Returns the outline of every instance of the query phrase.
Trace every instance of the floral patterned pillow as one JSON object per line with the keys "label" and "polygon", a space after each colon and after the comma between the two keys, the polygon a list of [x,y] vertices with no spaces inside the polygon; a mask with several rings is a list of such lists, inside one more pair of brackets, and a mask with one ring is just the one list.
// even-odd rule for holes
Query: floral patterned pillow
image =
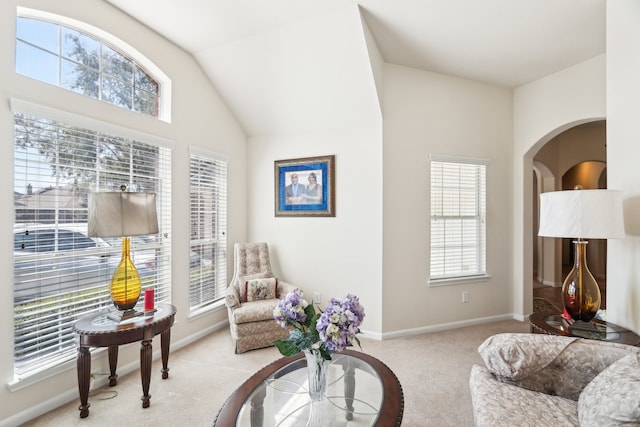
{"label": "floral patterned pillow", "polygon": [[244,302],[249,302],[253,301],[277,298],[277,278],[260,278],[258,279],[253,279],[245,281]]}
{"label": "floral patterned pillow", "polygon": [[595,426],[599,427],[604,426],[612,427],[619,426],[640,426],[640,354],[630,354],[611,365],[592,380],[584,389],[578,400],[578,413],[580,425],[586,427]]}

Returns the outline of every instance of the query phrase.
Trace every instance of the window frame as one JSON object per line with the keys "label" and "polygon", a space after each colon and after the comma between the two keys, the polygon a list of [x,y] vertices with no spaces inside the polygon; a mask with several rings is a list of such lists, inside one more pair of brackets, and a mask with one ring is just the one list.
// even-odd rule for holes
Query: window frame
{"label": "window frame", "polygon": [[[171,156],[175,144],[171,141],[151,135],[41,105],[13,98],[9,101],[13,115],[22,114],[52,122],[71,128],[89,129],[99,134],[133,141],[137,144],[157,148],[158,169],[155,175],[161,184],[156,192],[159,199],[159,227],[163,237],[142,247],[140,251],[151,252],[154,258],[156,270],[155,277],[159,284],[155,284],[158,288],[157,294],[162,301],[171,301],[171,243],[170,239],[171,221]],[[26,370],[19,370],[14,357],[14,380],[9,385],[10,390],[16,390],[50,376],[73,363],[76,351],[75,346],[71,349],[64,349],[44,359],[37,359],[36,367]],[[107,250],[102,246],[90,249],[78,247],[74,250],[62,250],[58,247],[57,253],[45,252],[28,254],[27,259],[58,262],[75,257],[93,256],[98,257],[104,255]],[[69,224],[56,220],[50,227],[64,230],[70,229]],[[111,304],[109,296],[106,302],[100,308],[109,307]],[[120,250],[113,245],[111,252],[118,251],[118,260]],[[108,282],[113,272],[109,267]],[[14,162],[16,161],[17,152],[13,152]],[[25,224],[17,221],[14,216],[14,224]],[[62,328],[57,334],[64,336]],[[74,332],[68,333],[75,340]],[[14,181],[18,178],[14,171]],[[132,251],[135,259],[135,247]],[[102,276],[99,281],[102,287]],[[66,323],[74,321],[67,319]]]}
{"label": "window frame", "polygon": [[[120,53],[131,60],[140,67],[142,71],[153,77],[159,86],[158,91],[158,107],[157,116],[145,115],[169,123],[171,122],[172,88],[172,83],[170,78],[153,62],[132,46],[110,33],[92,25],[67,17],[40,10],[17,6],[17,18],[26,18],[44,21],[63,26],[86,34],[94,38]],[[122,108],[116,104],[100,100],[102,102]],[[96,99],[86,95],[87,99]],[[127,110],[129,111],[138,112],[134,110]]]}
{"label": "window frame", "polygon": [[[490,277],[487,271],[487,183],[488,161],[483,159],[436,155],[429,155],[430,212],[429,231],[430,229],[429,269],[428,286],[439,286],[463,283],[487,281]],[[448,181],[450,191],[445,193],[446,189],[444,178],[439,183],[434,173],[434,167],[438,164],[453,168],[466,166],[474,169],[465,178],[473,179],[472,174],[476,174],[473,185],[473,203],[462,206],[461,202],[461,192],[463,179],[459,178],[456,182]],[[446,254],[436,254],[435,249],[441,240],[441,250],[445,252],[454,248],[462,253],[465,246],[473,248],[473,256],[476,267],[467,274],[464,273],[466,256],[462,254],[458,255],[459,260],[452,263],[447,260]],[[444,225],[437,232],[434,222],[451,220],[458,221],[460,230],[458,242],[447,241]],[[458,209],[473,208],[473,213],[444,214],[446,200],[458,199]],[[470,222],[474,223],[473,232],[465,232],[462,226]],[[451,272],[447,273],[446,263],[455,266]],[[464,244],[465,238],[471,238],[474,244],[468,245]],[[441,212],[435,212],[439,207]]]}

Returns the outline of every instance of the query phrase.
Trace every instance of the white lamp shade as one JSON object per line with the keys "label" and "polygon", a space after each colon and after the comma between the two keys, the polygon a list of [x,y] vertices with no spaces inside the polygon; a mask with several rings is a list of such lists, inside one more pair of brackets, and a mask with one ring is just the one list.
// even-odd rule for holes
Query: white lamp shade
{"label": "white lamp shade", "polygon": [[97,192],[91,194],[89,198],[88,231],[88,235],[92,237],[123,237],[158,233],[158,226],[156,206],[156,195],[152,193],[130,192]]}
{"label": "white lamp shade", "polygon": [[548,192],[540,194],[540,225],[538,235],[546,237],[555,237],[587,239],[623,238],[625,235],[623,213],[622,192],[614,190],[568,190],[564,191]]}

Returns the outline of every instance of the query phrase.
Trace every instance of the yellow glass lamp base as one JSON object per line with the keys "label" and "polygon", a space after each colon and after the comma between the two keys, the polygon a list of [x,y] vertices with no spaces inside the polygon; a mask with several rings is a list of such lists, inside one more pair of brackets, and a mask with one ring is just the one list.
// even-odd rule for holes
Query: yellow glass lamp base
{"label": "yellow glass lamp base", "polygon": [[138,301],[141,290],[141,282],[139,274],[134,265],[130,257],[130,240],[127,236],[122,239],[122,259],[112,278],[110,289],[111,296],[114,304],[117,309],[122,311],[133,310]]}

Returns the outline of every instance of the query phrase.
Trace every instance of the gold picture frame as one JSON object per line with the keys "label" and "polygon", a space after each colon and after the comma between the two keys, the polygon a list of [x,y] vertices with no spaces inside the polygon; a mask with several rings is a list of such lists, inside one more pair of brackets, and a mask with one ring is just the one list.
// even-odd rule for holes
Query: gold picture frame
{"label": "gold picture frame", "polygon": [[275,195],[274,200],[276,217],[336,217],[335,200],[335,155],[321,156],[274,161],[274,167]]}

